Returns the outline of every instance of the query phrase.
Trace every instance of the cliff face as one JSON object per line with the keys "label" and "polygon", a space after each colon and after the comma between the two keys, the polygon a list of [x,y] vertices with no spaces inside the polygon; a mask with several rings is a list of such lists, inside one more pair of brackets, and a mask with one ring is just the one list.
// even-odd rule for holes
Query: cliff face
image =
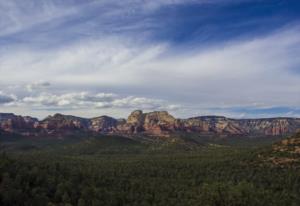
{"label": "cliff face", "polygon": [[59,132],[68,131],[81,130],[85,131],[88,130],[90,124],[90,120],[88,119],[73,116],[58,114],[53,115],[55,116],[49,116],[45,119],[39,122],[36,127],[43,131],[51,132],[50,131],[54,132],[58,131]]}
{"label": "cliff face", "polygon": [[178,120],[177,120],[166,112],[165,111],[145,113],[139,110],[132,112],[125,123],[118,126],[118,130],[120,133],[133,134],[144,133],[150,135],[166,136],[169,133],[176,130],[177,129],[176,124]]}
{"label": "cliff face", "polygon": [[0,113],[0,129],[6,132],[15,132],[23,134],[25,134],[29,132],[32,132],[35,128],[36,124],[38,124],[38,119],[30,117],[24,116],[26,117],[20,116],[18,116],[11,113]]}
{"label": "cliff face", "polygon": [[228,135],[242,135],[246,136],[257,135],[270,135],[270,136],[291,134],[300,129],[300,119],[294,118],[280,118],[258,119],[232,119],[220,116],[204,116],[185,119],[176,119],[166,111],[158,111],[147,113],[138,110],[131,113],[127,120],[121,119],[116,119],[106,116],[102,116],[90,119],[77,117],[68,115],[57,114],[48,117],[39,122],[36,118],[18,116],[13,114],[5,113],[0,114],[0,130],[17,133],[30,135],[47,134],[61,134],[72,133],[78,131],[84,132],[111,133],[127,135],[141,134],[164,137],[168,136],[172,133],[179,131],[180,132],[205,134]]}
{"label": "cliff face", "polygon": [[248,133],[257,134],[274,135],[272,136],[278,135],[282,135],[294,133],[299,129],[300,129],[300,119],[294,118],[272,118],[268,119],[258,119],[238,120],[241,127],[244,127]]}
{"label": "cliff face", "polygon": [[246,134],[246,130],[237,123],[239,122],[232,121],[232,120],[225,117],[211,116],[206,116],[202,117],[197,117],[184,120],[184,130],[189,131],[206,133],[225,134],[231,134],[235,135],[240,134]]}
{"label": "cliff face", "polygon": [[90,120],[90,124],[89,129],[96,132],[112,132],[116,130],[115,128],[116,128],[119,122],[119,121],[111,117],[106,116],[103,116],[99,117],[93,118]]}

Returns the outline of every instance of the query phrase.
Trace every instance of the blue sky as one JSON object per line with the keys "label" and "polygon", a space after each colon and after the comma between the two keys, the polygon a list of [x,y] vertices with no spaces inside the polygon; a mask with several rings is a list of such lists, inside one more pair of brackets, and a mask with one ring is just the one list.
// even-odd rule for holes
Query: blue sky
{"label": "blue sky", "polygon": [[84,116],[112,115],[125,118],[132,109],[154,110],[166,110],[178,117],[183,117],[213,114],[242,118],[284,116],[300,117],[300,2],[295,0],[134,0],[117,1],[113,0],[14,0],[8,1],[0,0],[0,70],[3,75],[0,76],[0,112],[12,112],[20,114],[34,115],[41,118],[51,113],[59,112]]}

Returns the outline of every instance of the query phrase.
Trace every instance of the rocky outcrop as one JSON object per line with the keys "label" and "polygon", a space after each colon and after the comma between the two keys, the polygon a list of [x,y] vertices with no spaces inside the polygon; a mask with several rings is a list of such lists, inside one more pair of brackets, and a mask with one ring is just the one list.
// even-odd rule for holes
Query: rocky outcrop
{"label": "rocky outcrop", "polygon": [[49,116],[43,120],[39,122],[39,123],[36,127],[40,132],[44,132],[49,134],[54,133],[52,134],[61,133],[70,133],[78,131],[88,131],[90,123],[90,120],[88,119],[72,116],[68,115],[56,114],[52,116]]}
{"label": "rocky outcrop", "polygon": [[163,111],[158,111],[147,113],[143,113],[142,111],[138,110],[133,112],[129,115],[129,116],[125,124],[119,125],[117,130],[121,133],[132,134],[146,133],[144,134],[152,135],[165,136],[171,132],[176,131],[177,127],[176,124],[179,121],[177,120],[167,112]]}
{"label": "rocky outcrop", "polygon": [[285,135],[295,133],[300,127],[300,119],[294,118],[279,118],[257,119],[232,119],[220,116],[203,116],[186,119],[177,119],[165,111],[159,111],[144,113],[140,110],[136,110],[130,114],[127,120],[123,119],[117,119],[107,116],[102,116],[89,119],[67,115],[57,114],[48,117],[41,121],[31,117],[23,117],[8,113],[4,113],[0,114],[0,130],[7,132],[11,132],[29,135],[50,134],[65,134],[77,132],[110,133],[125,135],[145,134],[145,135],[165,137],[175,132],[192,133],[216,135],[233,135],[254,136],[259,135],[270,136]]}
{"label": "rocky outcrop", "polygon": [[11,113],[0,113],[0,128],[2,131],[9,132],[15,132],[26,135],[27,134],[34,131],[35,129],[36,124],[38,124],[38,119],[26,116],[21,116],[15,115]]}
{"label": "rocky outcrop", "polygon": [[295,167],[299,168],[300,158],[300,133],[296,133],[288,138],[286,138],[272,145],[272,150],[261,154],[258,156],[265,162],[270,162],[277,167]]}
{"label": "rocky outcrop", "polygon": [[266,119],[251,119],[233,120],[240,126],[238,127],[244,128],[246,133],[256,135],[269,135],[273,136],[290,134],[295,133],[299,128],[300,130],[300,119],[294,118],[270,118]]}
{"label": "rocky outcrop", "polygon": [[121,122],[121,120],[119,121],[111,117],[107,116],[102,116],[94,118],[93,117],[90,121],[90,125],[89,127],[92,131],[99,132],[112,132],[116,131],[116,128],[119,122]]}
{"label": "rocky outcrop", "polygon": [[282,152],[287,152],[293,154],[300,154],[300,133],[298,133],[294,135],[279,142],[273,145],[273,151]]}
{"label": "rocky outcrop", "polygon": [[200,117],[197,117],[184,120],[184,127],[185,131],[189,131],[207,133],[223,134],[240,135],[267,135],[274,136],[290,134],[295,133],[300,127],[300,119],[294,118],[278,118],[256,119],[232,119],[220,116],[204,116]]}
{"label": "rocky outcrop", "polygon": [[184,130],[190,132],[188,131],[197,132],[211,134],[211,133],[218,134],[232,134],[234,135],[243,134],[247,133],[243,127],[240,127],[238,123],[229,119],[225,117],[219,116],[204,116],[202,117],[197,117],[188,119],[184,121]]}
{"label": "rocky outcrop", "polygon": [[259,135],[274,136],[291,134],[300,129],[300,119],[294,118],[280,118],[258,119],[232,119],[221,116],[203,116],[186,119],[176,119],[167,112],[163,111],[146,113],[138,110],[130,114],[125,124],[118,126],[117,131],[128,134],[137,134],[142,133],[152,135],[165,136],[170,133],[178,131],[187,133],[191,132],[203,134],[232,135],[243,135],[252,136]]}

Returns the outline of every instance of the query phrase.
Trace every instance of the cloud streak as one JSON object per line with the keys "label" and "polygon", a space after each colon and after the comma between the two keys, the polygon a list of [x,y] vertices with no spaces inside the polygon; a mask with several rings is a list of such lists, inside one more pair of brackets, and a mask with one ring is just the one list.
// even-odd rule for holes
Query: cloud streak
{"label": "cloud streak", "polygon": [[74,7],[70,5],[71,1],[65,1],[65,4],[60,3],[56,4],[55,1],[37,0],[31,0],[30,2],[26,2],[18,0],[14,0],[10,1],[0,1],[0,9],[1,13],[0,16],[0,26],[1,30],[0,35],[1,36],[9,35],[17,32],[21,32],[25,30],[40,24],[46,23],[55,19],[62,18],[72,14],[76,11]]}
{"label": "cloud streak", "polygon": [[55,110],[55,109],[59,110],[64,109],[68,110],[85,109],[105,109],[109,108],[130,109],[139,109],[137,108],[148,110],[164,110],[168,109],[173,110],[179,109],[180,105],[176,105],[168,104],[166,101],[157,99],[152,99],[141,97],[127,96],[129,97],[123,97],[119,95],[111,93],[96,93],[96,94],[85,92],[78,92],[76,93],[66,93],[59,95],[48,93],[41,93],[35,96],[24,97],[24,98],[18,101],[19,106],[26,106],[31,105],[31,107],[36,109]]}
{"label": "cloud streak", "polygon": [[157,9],[163,6],[191,3],[206,3],[210,1],[200,0],[202,1],[187,0],[184,1],[180,0],[163,0],[165,1],[157,0],[150,1],[138,0],[130,0],[120,1],[102,0],[98,1],[88,0],[84,1],[68,0],[30,0],[28,3],[20,0],[11,0],[9,1],[0,1],[0,36],[4,36],[20,32],[23,32],[31,28],[45,24],[50,24],[55,21],[58,24],[65,23],[64,19],[75,18],[82,13],[86,16],[88,12],[98,10],[99,14],[104,20],[102,23],[112,22],[112,18],[123,16],[124,17],[134,15],[139,13],[144,15]]}
{"label": "cloud streak", "polygon": [[[249,114],[251,110],[225,109],[221,108],[257,108],[261,107],[276,108],[298,108],[300,101],[300,60],[299,56],[300,50],[299,23],[295,22],[259,35],[253,32],[249,36],[241,38],[230,38],[202,44],[196,40],[223,33],[231,26],[235,26],[234,30],[251,23],[252,18],[247,22],[232,21],[234,25],[221,21],[219,16],[214,17],[204,9],[215,12],[217,8],[225,15],[224,19],[234,16],[238,10],[237,6],[245,1],[226,0],[206,1],[161,0],[149,1],[137,0],[115,1],[82,1],[71,0],[63,1],[41,0],[30,0],[31,3],[14,0],[8,2],[0,1],[0,72],[5,75],[0,75],[0,103],[5,111],[16,108],[28,112],[37,108],[41,110],[57,109],[66,110],[71,109],[83,113],[89,109],[121,113],[126,110],[141,108],[147,110],[172,109],[179,115],[192,116],[199,113],[220,113],[236,115]],[[178,42],[178,37],[186,37],[189,43],[184,40]],[[212,29],[217,23],[228,26],[217,25],[217,30]],[[170,38],[153,38],[164,35]],[[229,13],[233,7],[233,16]]]}
{"label": "cloud streak", "polygon": [[[200,102],[208,104],[222,100],[225,104],[250,104],[260,102],[265,104],[276,105],[287,104],[296,106],[299,102],[299,77],[297,67],[300,63],[300,59],[296,56],[300,51],[299,27],[276,32],[276,33],[265,37],[244,41],[232,42],[197,51],[178,51],[173,54],[172,47],[166,44],[146,45],[135,45],[129,39],[99,39],[95,41],[79,43],[57,50],[40,52],[33,50],[25,50],[6,55],[0,65],[1,70],[7,75],[0,77],[2,83],[29,81],[35,81],[35,79],[43,79],[47,82],[51,81],[58,85],[66,84],[70,86],[79,85],[96,87],[110,87],[118,93],[119,87],[128,87],[128,95],[140,92],[135,87],[142,89],[154,96],[156,92],[161,98],[165,95],[171,96],[173,94],[182,95],[181,100],[190,90],[196,102]],[[46,85],[42,83],[28,83],[28,89]],[[25,69],[22,76],[16,75]],[[275,98],[280,94],[283,98]],[[219,99],[213,94],[218,94]]]}

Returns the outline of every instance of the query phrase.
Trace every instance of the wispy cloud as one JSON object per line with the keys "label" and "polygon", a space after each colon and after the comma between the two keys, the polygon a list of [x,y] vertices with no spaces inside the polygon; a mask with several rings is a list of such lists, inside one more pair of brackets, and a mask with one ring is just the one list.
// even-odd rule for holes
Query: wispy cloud
{"label": "wispy cloud", "polygon": [[[172,33],[176,36],[176,26],[171,22],[175,20],[173,17],[176,13],[177,8],[196,5],[198,7],[202,5],[223,5],[246,1],[246,0],[171,0],[155,0],[151,1],[137,0],[126,0],[122,1],[110,0],[102,0],[98,1],[88,0],[84,1],[76,0],[30,0],[26,2],[18,0],[12,0],[10,1],[0,1],[0,43],[9,48],[13,46],[24,45],[22,46],[43,48],[56,47],[87,38],[97,38],[100,36],[105,37],[113,35],[126,37],[131,36],[131,38],[149,41],[158,37],[161,33],[165,33],[171,37]],[[179,22],[180,26],[185,24],[184,19],[189,15],[179,13],[178,19],[184,20]],[[203,12],[200,17],[204,19],[209,18],[208,14]],[[171,11],[170,8],[174,8],[174,12]],[[189,28],[179,28],[183,30]],[[204,24],[200,27],[206,27]]]}
{"label": "wispy cloud", "polygon": [[[98,87],[110,87],[117,91],[119,86],[128,87],[128,93],[135,93],[139,89],[129,88],[133,86],[144,89],[149,94],[153,95],[170,96],[175,94],[183,99],[185,94],[193,96],[188,101],[194,100],[206,104],[250,104],[260,102],[266,104],[285,104],[294,105],[299,103],[299,76],[294,71],[300,63],[298,56],[300,48],[299,28],[293,28],[277,32],[271,35],[260,38],[245,41],[231,42],[198,51],[172,51],[172,47],[160,44],[154,45],[134,45],[132,41],[112,38],[81,42],[77,44],[57,50],[43,52],[25,49],[6,55],[0,65],[1,70],[7,75],[0,77],[2,83],[29,81],[34,83],[36,79],[43,79],[58,84],[79,85]],[[282,98],[277,98],[279,93]],[[22,76],[16,75],[22,72]]]}
{"label": "wispy cloud", "polygon": [[[185,4],[191,2],[197,2],[197,1],[187,0],[184,1],[180,0],[163,0],[165,1],[157,0],[152,1],[136,0],[127,0],[123,1],[107,0],[94,1],[90,0],[83,1],[69,0],[31,0],[26,2],[19,0],[11,0],[9,1],[0,1],[0,36],[12,34],[18,32],[22,32],[36,26],[40,26],[43,24],[48,24],[54,21],[65,22],[62,20],[68,17],[76,18],[76,16],[87,15],[87,11],[96,10],[101,11],[97,14],[103,18],[103,22],[113,22],[111,18],[116,17],[132,15],[141,11],[144,14],[152,11],[166,5]],[[200,2],[208,2],[206,1],[199,1]]]}
{"label": "wispy cloud", "polygon": [[158,99],[154,99],[142,97],[130,96],[121,96],[116,94],[110,93],[100,93],[78,92],[74,92],[72,93],[55,94],[49,93],[40,93],[36,95],[24,97],[19,99],[8,96],[3,96],[3,98],[0,98],[5,103],[13,102],[16,104],[11,106],[17,105],[20,107],[27,107],[29,106],[33,109],[56,110],[60,110],[65,109],[65,110],[88,109],[134,109],[157,110],[175,110],[180,108],[180,105],[170,104],[166,101]]}
{"label": "wispy cloud", "polygon": [[[230,110],[225,108],[257,108],[261,107],[276,108],[297,108],[300,103],[300,74],[299,70],[300,60],[299,56],[300,50],[299,24],[295,21],[287,26],[273,29],[263,35],[250,31],[251,35],[240,38],[230,38],[201,45],[197,39],[204,39],[208,36],[221,35],[233,26],[237,26],[232,31],[246,24],[238,21],[229,25],[220,20],[220,16],[213,17],[210,12],[186,11],[196,4],[201,10],[219,8],[226,18],[236,18],[233,14],[229,16],[230,8],[234,7],[235,15],[239,10],[238,5],[245,1],[225,0],[207,1],[159,0],[149,1],[137,0],[115,1],[84,1],[71,0],[63,1],[41,0],[31,0],[30,3],[17,0],[0,1],[0,71],[4,75],[0,76],[1,91],[0,98],[3,106],[16,101],[23,110],[42,109],[77,109],[82,113],[92,107],[94,112],[98,110],[116,112],[135,108],[154,109],[176,109],[178,104],[183,106],[175,113],[193,116],[199,112],[238,115],[251,113],[240,110]],[[177,43],[177,36],[190,39],[188,44],[183,40]],[[153,40],[152,37],[161,35],[167,37]],[[248,22],[256,22],[251,17]],[[198,5],[206,5],[201,9]],[[223,23],[229,27],[221,27]],[[107,95],[112,97],[101,97]],[[100,98],[111,98],[105,100]]]}
{"label": "wispy cloud", "polygon": [[53,20],[66,17],[68,15],[74,14],[77,11],[75,6],[71,5],[73,1],[55,1],[37,0],[33,0],[26,2],[18,0],[13,0],[9,1],[0,1],[0,36],[12,34],[18,32],[23,32],[31,27],[41,24],[46,23]]}
{"label": "wispy cloud", "polygon": [[33,92],[37,90],[42,90],[49,87],[50,86],[52,85],[49,82],[45,81],[38,81],[36,82],[27,84],[26,87],[26,88],[29,92]]}

